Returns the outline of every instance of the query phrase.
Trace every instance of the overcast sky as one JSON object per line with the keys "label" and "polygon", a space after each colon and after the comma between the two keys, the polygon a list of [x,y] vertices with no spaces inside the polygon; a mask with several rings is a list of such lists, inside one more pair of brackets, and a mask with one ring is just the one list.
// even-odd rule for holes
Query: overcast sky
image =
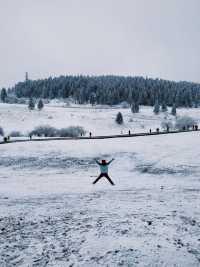
{"label": "overcast sky", "polygon": [[80,74],[99,75],[104,74],[137,75],[163,78],[173,80],[187,80],[200,82],[200,0],[0,0],[0,87],[13,86],[16,82],[24,80],[25,72],[28,71],[30,79],[45,78],[51,76],[56,76],[70,74]]}

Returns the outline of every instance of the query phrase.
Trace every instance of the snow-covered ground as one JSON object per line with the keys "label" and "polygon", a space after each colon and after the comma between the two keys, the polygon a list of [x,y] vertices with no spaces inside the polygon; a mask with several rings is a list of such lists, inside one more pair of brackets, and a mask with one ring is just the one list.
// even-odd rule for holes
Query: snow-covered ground
{"label": "snow-covered ground", "polygon": [[[117,108],[99,108],[82,106],[69,107],[46,105],[43,111],[33,110],[35,111],[29,111],[26,105],[4,104],[0,103],[0,126],[4,128],[5,134],[8,134],[12,131],[19,131],[25,134],[30,131],[36,126],[47,124],[58,128],[62,128],[70,126],[83,126],[87,132],[92,132],[93,135],[115,134],[128,133],[128,129],[132,132],[144,132],[149,131],[150,128],[154,129],[161,126],[161,122],[166,115],[165,113],[160,113],[160,115],[154,116],[152,107],[141,107],[140,113],[134,115],[129,109]],[[178,115],[190,115],[199,121],[200,115],[200,109],[177,109]],[[124,122],[122,126],[117,125],[115,121],[116,115],[119,111],[123,114]],[[174,116],[168,115],[173,120]]]}
{"label": "snow-covered ground", "polygon": [[[128,138],[101,140],[85,140],[20,143],[0,145],[0,266],[4,267],[11,266],[82,266],[86,267],[107,266],[200,266],[200,150],[200,132],[191,132],[174,135],[152,136],[137,138]],[[82,125],[88,130],[109,134],[119,131],[113,120],[118,110],[105,110],[75,109],[47,107],[40,113],[36,111],[32,112],[26,111],[25,106],[15,106],[13,110],[9,106],[1,104],[0,108],[1,120],[0,124],[7,131],[13,130],[13,126],[23,132],[36,125],[44,123],[59,127],[65,127],[64,120],[69,125]],[[127,108],[122,110],[126,122],[131,116],[135,121],[131,122],[134,128],[140,128],[143,123],[148,127],[156,127],[160,122],[161,116],[155,117],[150,108],[143,108],[141,113],[133,116]],[[95,163],[94,158],[116,159],[110,167],[110,175],[116,185],[112,186],[103,178],[95,185],[91,184],[99,172],[98,167]],[[193,110],[180,110],[179,112],[191,114],[198,119],[199,109]],[[52,119],[47,118],[52,115]]]}

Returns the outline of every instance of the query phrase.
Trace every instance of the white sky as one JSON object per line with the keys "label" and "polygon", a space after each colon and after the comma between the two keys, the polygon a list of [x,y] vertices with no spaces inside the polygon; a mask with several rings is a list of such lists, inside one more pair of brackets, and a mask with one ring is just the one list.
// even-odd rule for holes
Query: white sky
{"label": "white sky", "polygon": [[187,80],[200,82],[200,62],[199,58],[200,42],[200,0],[195,0],[0,0],[0,87],[13,86],[16,82],[24,80],[25,72],[28,71],[29,77],[33,79],[70,74],[85,74],[98,75],[105,74],[138,75],[176,80]]}

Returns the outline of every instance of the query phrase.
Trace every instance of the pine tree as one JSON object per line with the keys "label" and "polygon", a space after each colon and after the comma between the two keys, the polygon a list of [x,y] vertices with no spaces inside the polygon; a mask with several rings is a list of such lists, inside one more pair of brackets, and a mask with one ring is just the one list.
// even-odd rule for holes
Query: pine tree
{"label": "pine tree", "polygon": [[93,107],[94,103],[95,105],[96,99],[96,94],[94,93],[93,92],[90,96],[89,100]]}
{"label": "pine tree", "polygon": [[177,112],[176,114],[176,104],[173,104],[171,111],[171,114],[174,116],[176,116]]}
{"label": "pine tree", "polygon": [[132,113],[136,113],[136,111],[134,110],[136,110],[135,106],[135,102],[134,101],[131,105],[131,109]]}
{"label": "pine tree", "polygon": [[28,106],[29,110],[34,110],[35,108],[35,104],[32,98],[30,98],[29,101]]}
{"label": "pine tree", "polygon": [[42,99],[40,99],[37,106],[38,110],[42,110],[44,106]]}
{"label": "pine tree", "polygon": [[188,91],[188,95],[187,93],[186,98],[187,106],[191,108],[192,108],[193,104],[192,98],[192,94],[191,91]]}
{"label": "pine tree", "polygon": [[160,106],[157,100],[155,103],[153,112],[157,115],[159,114],[160,110]]}
{"label": "pine tree", "polygon": [[194,103],[194,107],[197,108],[198,108],[199,104],[198,96],[196,94],[195,96]]}
{"label": "pine tree", "polygon": [[0,125],[0,136],[4,136],[4,132],[2,127]]}
{"label": "pine tree", "polygon": [[116,123],[121,124],[123,124],[123,117],[121,112],[118,112],[117,116],[116,117]]}
{"label": "pine tree", "polygon": [[140,110],[139,104],[140,103],[136,102],[136,113],[139,113],[139,108]]}
{"label": "pine tree", "polygon": [[1,91],[1,96],[0,94],[1,101],[5,103],[7,97],[7,93],[5,88],[4,87]]}
{"label": "pine tree", "polygon": [[139,111],[139,106],[138,102],[133,102],[131,105],[131,109],[132,113],[138,113]]}
{"label": "pine tree", "polygon": [[167,107],[166,103],[164,101],[162,104],[162,112],[166,112],[168,110]]}

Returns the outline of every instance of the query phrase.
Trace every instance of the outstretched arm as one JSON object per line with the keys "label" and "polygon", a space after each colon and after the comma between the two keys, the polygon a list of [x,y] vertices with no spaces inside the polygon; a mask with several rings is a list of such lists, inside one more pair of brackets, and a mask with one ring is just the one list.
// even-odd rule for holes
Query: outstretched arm
{"label": "outstretched arm", "polygon": [[107,163],[110,164],[113,160],[114,162],[114,158]]}
{"label": "outstretched arm", "polygon": [[99,165],[100,165],[100,161],[99,163],[95,158],[95,162]]}

